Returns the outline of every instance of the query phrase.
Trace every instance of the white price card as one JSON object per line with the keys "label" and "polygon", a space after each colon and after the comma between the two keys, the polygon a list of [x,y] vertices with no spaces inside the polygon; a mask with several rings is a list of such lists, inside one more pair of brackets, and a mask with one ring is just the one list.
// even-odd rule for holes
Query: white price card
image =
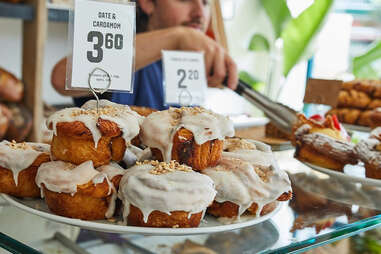
{"label": "white price card", "polygon": [[72,35],[73,49],[71,67],[67,75],[68,77],[67,88],[89,88],[89,81],[93,88],[103,89],[110,84],[109,90],[115,90],[132,92],[132,76],[134,72],[135,38],[135,3],[106,2],[90,0],[75,0],[74,11],[73,31]]}
{"label": "white price card", "polygon": [[204,56],[203,52],[175,51],[162,50],[163,61],[165,92],[165,102],[169,105],[180,105],[184,106],[197,105],[202,105],[205,99],[207,85],[205,69]]}

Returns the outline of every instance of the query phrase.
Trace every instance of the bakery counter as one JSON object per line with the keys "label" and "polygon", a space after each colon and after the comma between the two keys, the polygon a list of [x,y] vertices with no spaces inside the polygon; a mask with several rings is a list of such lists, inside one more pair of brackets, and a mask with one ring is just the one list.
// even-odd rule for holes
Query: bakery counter
{"label": "bakery counter", "polygon": [[[261,223],[239,229],[231,230],[227,227],[220,231],[216,230],[212,233],[186,235],[153,235],[149,232],[139,234],[135,233],[125,234],[108,233],[78,228],[46,220],[19,210],[13,207],[4,206],[0,212],[0,231],[6,234],[0,236],[0,246],[16,253],[32,253],[32,248],[43,253],[210,253],[298,253],[348,237],[381,225],[381,204],[377,198],[380,194],[381,188],[376,185],[368,185],[364,182],[356,183],[347,179],[321,173],[311,169],[293,158],[293,150],[276,152],[276,156],[280,166],[287,171],[292,182],[293,192],[293,199],[288,202],[284,202]],[[335,248],[347,248],[344,246],[335,244]],[[337,249],[338,253],[343,253],[344,249]],[[15,241],[23,241],[26,245],[21,244]],[[33,235],[41,236],[33,239]],[[62,232],[57,235],[55,231]],[[15,213],[12,219],[11,213]]]}

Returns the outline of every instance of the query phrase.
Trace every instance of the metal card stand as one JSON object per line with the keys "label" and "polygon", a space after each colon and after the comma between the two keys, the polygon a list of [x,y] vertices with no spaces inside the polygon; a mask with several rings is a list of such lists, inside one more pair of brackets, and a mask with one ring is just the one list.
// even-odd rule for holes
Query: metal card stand
{"label": "metal card stand", "polygon": [[[97,114],[99,114],[99,107],[100,102],[99,98],[97,94],[98,93],[101,95],[106,92],[107,92],[111,85],[111,77],[109,73],[103,69],[99,67],[95,67],[91,73],[89,73],[88,81],[88,85],[90,90],[93,94],[96,99],[97,103],[96,105],[97,107]],[[94,74],[96,71],[100,71],[106,74],[107,76],[108,82],[106,87],[102,89],[103,88],[93,88],[91,84],[91,78]]]}

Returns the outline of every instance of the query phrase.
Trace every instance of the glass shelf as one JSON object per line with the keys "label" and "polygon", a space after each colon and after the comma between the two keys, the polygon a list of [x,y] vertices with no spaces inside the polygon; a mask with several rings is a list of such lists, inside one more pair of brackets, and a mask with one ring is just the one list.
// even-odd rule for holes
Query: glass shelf
{"label": "glass shelf", "polygon": [[[127,249],[133,250],[137,253],[183,253],[179,250],[186,248],[197,248],[204,251],[199,253],[298,253],[367,231],[381,225],[381,203],[378,199],[381,193],[381,187],[351,182],[340,178],[336,178],[314,171],[291,157],[294,155],[292,150],[275,153],[282,168],[288,171],[293,183],[294,196],[291,202],[283,206],[277,214],[269,220],[253,226],[242,229],[220,233],[188,236],[147,236],[132,234],[119,234],[103,233],[81,229],[76,240],[76,247],[80,247],[90,253],[131,253]],[[81,253],[73,251],[73,246],[68,246],[67,242],[54,238],[26,244],[32,248],[45,253],[54,253],[48,251],[46,247],[48,243],[50,251],[54,248],[66,248],[59,253]],[[12,243],[13,248],[17,244],[6,236],[0,234],[0,247]],[[26,246],[19,244],[20,248],[25,250]],[[1,225],[0,227],[5,229],[7,225]],[[27,231],[33,229],[27,228],[22,228]]]}

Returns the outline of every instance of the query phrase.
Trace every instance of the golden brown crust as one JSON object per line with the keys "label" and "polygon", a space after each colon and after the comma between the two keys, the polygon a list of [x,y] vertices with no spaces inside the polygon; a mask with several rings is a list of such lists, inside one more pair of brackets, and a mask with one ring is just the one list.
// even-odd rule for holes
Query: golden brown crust
{"label": "golden brown crust", "polygon": [[344,123],[351,124],[356,124],[360,116],[362,110],[350,108],[335,108],[333,109],[332,109],[326,113],[326,116],[331,115],[335,115],[337,116],[339,121]]}
{"label": "golden brown crust", "polygon": [[345,165],[345,164],[333,158],[326,156],[315,149],[311,147],[306,145],[301,144],[297,146],[296,147],[295,153],[294,157],[302,161],[305,161],[321,167],[327,168],[338,171],[342,172]]}
{"label": "golden brown crust", "polygon": [[[214,201],[211,206],[207,208],[207,213],[212,215],[216,217],[222,217],[233,218],[238,216],[239,206],[233,202],[227,201],[220,203],[216,201]],[[262,209],[260,213],[260,217],[261,216],[265,215],[271,212],[276,208],[277,204],[277,202],[269,202],[271,203],[265,205]],[[253,215],[257,214],[258,205],[254,202],[247,210],[247,212]]]}
{"label": "golden brown crust", "polygon": [[1,98],[9,102],[18,102],[22,99],[23,95],[24,88],[23,83],[12,74],[4,69],[0,68],[0,98]]}
{"label": "golden brown crust", "polygon": [[367,107],[371,101],[371,99],[366,93],[352,89],[352,90],[347,91],[345,90],[341,90],[338,97],[338,106],[341,107],[351,107],[358,108],[362,109]]}
{"label": "golden brown crust", "polygon": [[72,163],[78,165],[88,160],[92,160],[95,168],[109,163],[111,159],[117,162],[123,159],[126,148],[125,140],[119,136],[114,136],[117,134],[121,135],[119,128],[116,124],[110,121],[101,120],[99,125],[102,133],[107,134],[102,136],[98,143],[96,149],[93,138],[89,130],[83,123],[78,121],[72,122],[62,122],[57,124],[57,135],[54,134],[51,145],[51,153],[56,159]]}
{"label": "golden brown crust", "polygon": [[0,105],[0,139],[2,139],[5,135],[8,129],[10,122],[11,117],[12,119],[12,114],[11,112],[5,105],[1,104]]}
{"label": "golden brown crust", "polygon": [[134,226],[155,227],[184,228],[195,227],[199,226],[200,222],[202,218],[202,212],[196,213],[197,214],[192,214],[190,218],[188,218],[188,212],[182,211],[172,211],[170,215],[156,210],[151,212],[146,223],[144,221],[143,214],[140,209],[130,204],[130,211],[127,220],[129,225]]}
{"label": "golden brown crust", "polygon": [[95,167],[101,166],[109,163],[112,157],[110,146],[111,141],[111,137],[103,137],[100,139],[96,149],[93,139],[83,139],[75,137],[69,137],[58,134],[56,137],[54,134],[51,146],[51,152],[55,159],[72,163],[78,165],[88,160],[92,160]]}
{"label": "golden brown crust", "polygon": [[373,99],[368,106],[369,109],[374,109],[380,107],[381,107],[381,99]]}
{"label": "golden brown crust", "polygon": [[50,161],[50,158],[48,154],[40,154],[36,159],[32,164],[32,165],[25,169],[20,172],[18,176],[18,182],[17,187],[14,180],[13,173],[11,170],[1,167],[0,168],[0,193],[5,193],[13,196],[20,197],[40,197],[40,190],[36,184],[35,179],[37,172],[38,168],[42,163]]}
{"label": "golden brown crust", "polygon": [[[70,137],[74,137],[88,139],[92,139],[92,135],[90,130],[86,127],[84,123],[80,121],[75,121],[73,122],[59,122],[56,126],[57,132],[64,134],[66,136]],[[99,118],[97,124],[97,126],[102,134],[102,136],[111,137],[116,137],[121,135],[122,133],[120,129],[117,124],[111,121]],[[52,129],[52,126],[49,126],[50,129]]]}
{"label": "golden brown crust", "polygon": [[[381,167],[376,167],[378,166],[369,163],[365,163],[366,175],[366,177],[371,178],[377,179],[381,179]],[[381,165],[380,163],[379,166]]]}
{"label": "golden brown crust", "polygon": [[145,117],[151,114],[152,113],[158,111],[155,109],[147,107],[135,106],[130,106],[130,109],[136,112],[140,115]]}
{"label": "golden brown crust", "polygon": [[83,185],[77,186],[77,192],[73,195],[66,193],[58,193],[48,190],[42,183],[42,187],[45,199],[49,209],[54,213],[61,216],[85,220],[95,220],[104,219],[109,205],[111,194],[109,194],[109,186],[106,180],[103,181],[105,182],[95,185],[91,182]]}
{"label": "golden brown crust", "polygon": [[121,137],[116,137],[111,140],[111,146],[112,160],[115,161],[120,161],[123,159],[126,149],[126,144],[125,140]]}
{"label": "golden brown crust", "polygon": [[359,118],[357,122],[358,125],[366,126],[370,126],[372,124],[371,121],[371,117],[370,117],[372,113],[372,111],[370,110],[366,110],[361,113]]}
{"label": "golden brown crust", "polygon": [[372,111],[370,115],[370,119],[371,127],[373,128],[377,128],[375,127],[381,126],[381,112],[376,111]]}
{"label": "golden brown crust", "polygon": [[[239,210],[239,206],[233,202],[227,201],[221,203],[216,201],[214,201],[211,206],[208,207],[207,212],[208,213],[216,217],[226,217],[230,218],[237,217],[238,215]],[[276,201],[273,201],[263,207],[260,213],[261,217],[262,216],[271,212],[275,209],[277,205]],[[284,193],[278,197],[277,201],[285,201],[290,200],[292,197],[292,192],[290,191]],[[257,203],[253,203],[247,210],[250,214],[256,215],[258,207]]]}
{"label": "golden brown crust", "polygon": [[[223,148],[223,141],[217,139],[206,142],[200,145],[196,144],[194,137],[192,132],[184,128],[179,129],[173,137],[173,144],[171,156],[171,159],[177,161],[181,164],[185,164],[193,168],[194,170],[199,171],[208,167],[212,167],[217,165],[221,157],[222,152]],[[151,148],[152,154],[154,159],[161,161],[164,159],[159,149]]]}

